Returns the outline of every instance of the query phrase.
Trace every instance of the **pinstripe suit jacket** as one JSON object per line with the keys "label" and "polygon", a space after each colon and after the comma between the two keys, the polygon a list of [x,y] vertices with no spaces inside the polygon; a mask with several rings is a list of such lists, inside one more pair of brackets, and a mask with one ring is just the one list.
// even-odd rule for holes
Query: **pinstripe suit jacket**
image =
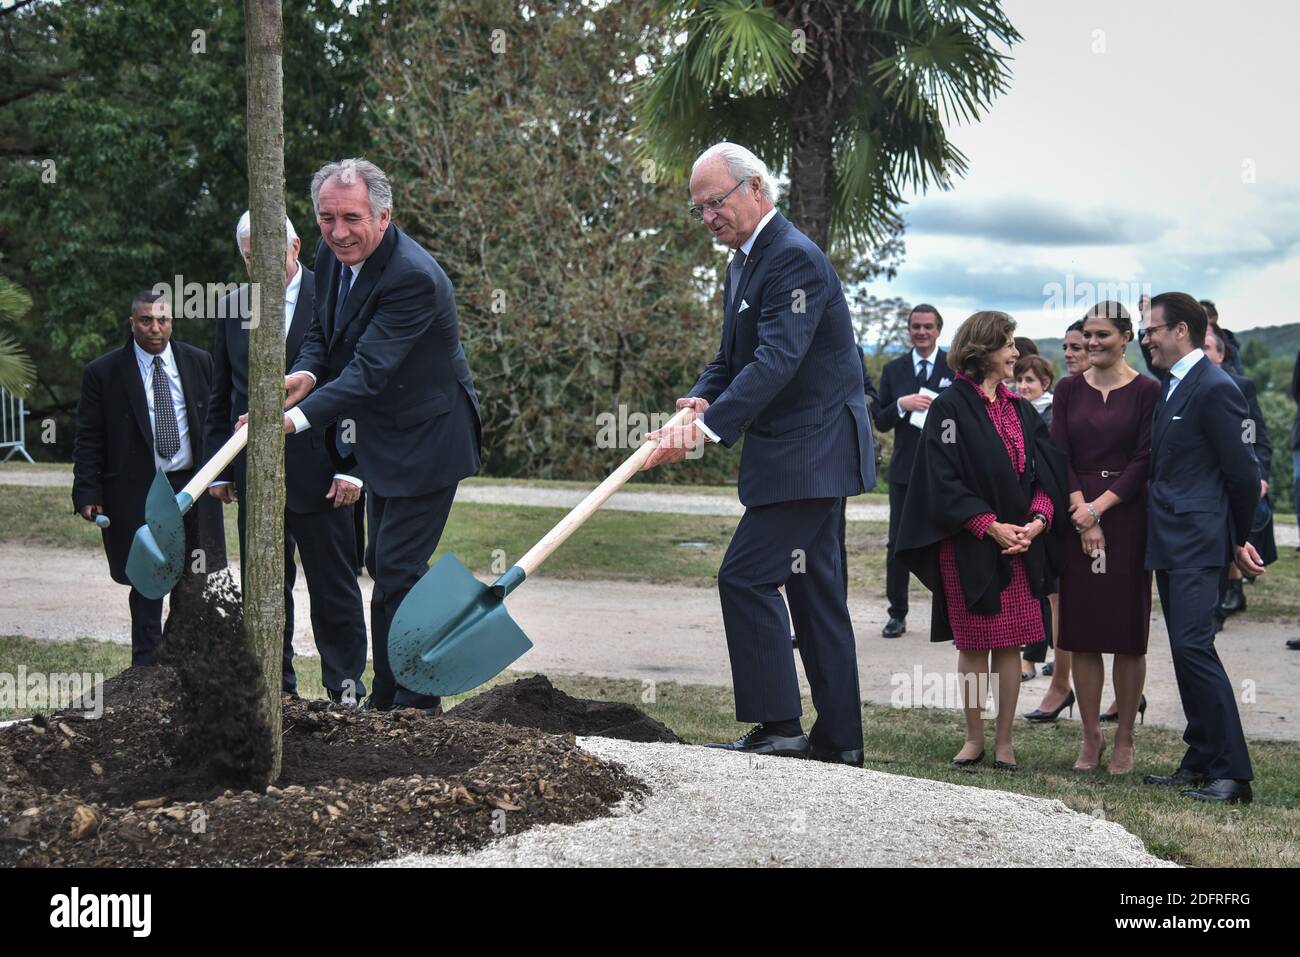
{"label": "pinstripe suit jacket", "polygon": [[745,264],[732,302],[725,305],[721,347],[689,393],[711,402],[702,420],[729,447],[744,433],[738,490],[740,501],[747,507],[804,499],[851,496],[875,486],[875,466],[870,421],[864,398],[862,365],[840,281],[824,252],[777,212],[760,233]]}

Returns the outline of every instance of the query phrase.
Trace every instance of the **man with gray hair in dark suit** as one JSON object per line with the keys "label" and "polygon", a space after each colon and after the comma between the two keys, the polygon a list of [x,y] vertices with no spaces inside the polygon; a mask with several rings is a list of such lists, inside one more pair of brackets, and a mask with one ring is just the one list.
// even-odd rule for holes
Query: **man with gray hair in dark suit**
{"label": "man with gray hair in dark suit", "polygon": [[371,621],[374,680],[372,693],[363,707],[384,710],[399,706],[438,711],[440,700],[399,687],[388,659],[388,628],[403,598],[427,570],[449,515],[459,481],[478,472],[481,432],[477,395],[461,343],[451,282],[433,257],[392,222],[392,190],[382,170],[364,159],[348,159],[323,166],[312,179],[311,194],[321,233],[314,264],[315,316],[286,382],[286,432],[297,433],[338,423],[341,441],[349,445],[357,467],[348,471],[366,482],[368,531],[366,565],[374,582]]}
{"label": "man with gray hair in dark suit", "polygon": [[[757,725],[737,741],[711,746],[751,753],[803,756],[860,766],[864,760],[855,640],[847,604],[844,535],[845,498],[875,487],[873,442],[864,393],[862,364],[841,284],[825,253],[775,209],[776,185],[765,165],[749,149],[723,142],[704,152],[695,163],[691,179],[692,216],[735,253],[726,272],[721,348],[677,407],[694,411],[690,422],[654,433],[660,442],[645,468],[675,462],[707,440],[729,446],[745,435],[737,492],[746,508],[717,575],[732,671],[738,721]],[[800,692],[790,639],[792,618],[818,719],[806,737],[800,725]],[[779,590],[783,585],[789,602],[789,612]]]}

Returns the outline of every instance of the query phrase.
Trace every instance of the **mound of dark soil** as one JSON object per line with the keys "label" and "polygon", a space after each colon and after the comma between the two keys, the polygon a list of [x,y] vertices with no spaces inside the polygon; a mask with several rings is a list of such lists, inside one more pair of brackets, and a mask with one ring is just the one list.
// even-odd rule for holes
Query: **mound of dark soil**
{"label": "mound of dark soil", "polygon": [[551,733],[608,737],[638,742],[658,742],[681,743],[681,739],[669,728],[630,704],[576,699],[555,688],[543,674],[502,685],[464,701],[448,713],[455,718],[537,729]]}
{"label": "mound of dark soil", "polygon": [[176,671],[160,667],[130,670],[104,684],[104,716],[94,721],[69,711],[0,730],[0,866],[125,865],[300,865],[364,863],[411,853],[469,849],[540,823],[568,823],[602,815],[625,794],[645,789],[618,766],[597,759],[576,747],[572,737],[467,720],[465,715],[431,717],[414,710],[380,713],[343,709],[322,701],[284,701],[283,773],[276,786],[263,792],[223,790],[219,782],[227,761],[193,763],[190,759],[204,744],[183,717],[192,717]]}

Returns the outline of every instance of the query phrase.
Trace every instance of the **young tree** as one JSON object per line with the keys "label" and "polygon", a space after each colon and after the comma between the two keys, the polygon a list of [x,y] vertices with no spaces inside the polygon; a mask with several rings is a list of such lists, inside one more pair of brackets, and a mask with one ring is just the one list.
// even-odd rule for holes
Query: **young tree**
{"label": "young tree", "polygon": [[262,665],[266,726],[271,737],[273,759],[267,784],[279,778],[281,763],[281,693],[284,616],[283,582],[284,459],[283,413],[285,352],[283,283],[286,242],[284,180],[284,144],[282,59],[283,27],[280,0],[245,0],[249,201],[251,213],[251,280],[263,293],[252,300],[259,303],[253,316],[249,350],[249,419],[246,554],[240,557],[244,565],[244,624],[251,652]]}

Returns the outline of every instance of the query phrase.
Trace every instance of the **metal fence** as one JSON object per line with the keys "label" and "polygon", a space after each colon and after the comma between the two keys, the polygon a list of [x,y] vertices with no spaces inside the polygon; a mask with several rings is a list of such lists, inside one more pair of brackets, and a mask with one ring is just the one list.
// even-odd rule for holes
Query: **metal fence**
{"label": "metal fence", "polygon": [[8,461],[17,453],[29,462],[34,462],[25,448],[25,418],[27,414],[23,400],[0,388],[0,453],[4,453],[0,461]]}

